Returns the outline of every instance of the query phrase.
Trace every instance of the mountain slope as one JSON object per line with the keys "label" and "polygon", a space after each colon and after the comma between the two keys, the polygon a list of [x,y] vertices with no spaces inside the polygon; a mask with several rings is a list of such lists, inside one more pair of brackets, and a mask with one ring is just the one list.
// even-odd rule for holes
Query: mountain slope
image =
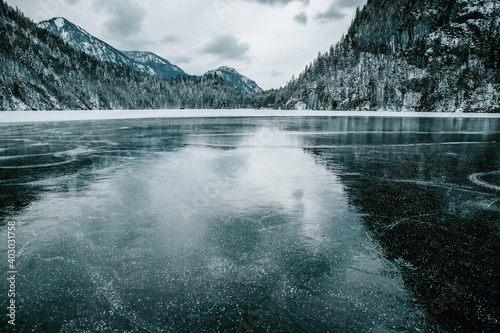
{"label": "mountain slope", "polygon": [[481,112],[500,112],[499,15],[500,5],[497,0],[399,0],[393,1],[369,0],[362,10],[358,10],[349,31],[342,40],[308,66],[303,73],[274,95],[276,107],[293,108],[300,107],[347,110],[377,109],[449,112],[456,111]]}
{"label": "mountain slope", "polygon": [[114,63],[132,68],[133,70],[168,79],[187,75],[183,70],[164,59],[152,53],[142,52],[126,52],[118,50],[101,40],[93,36],[80,27],[61,17],[57,17],[46,21],[39,22],[38,26],[47,30],[53,34],[60,37],[75,49],[90,55],[100,60]]}
{"label": "mountain slope", "polygon": [[177,66],[172,64],[167,60],[158,56],[154,53],[142,51],[122,51],[126,56],[138,63],[144,66],[153,70],[155,74],[154,75],[167,79],[174,78],[180,76],[188,76],[182,69]]}
{"label": "mountain slope", "polygon": [[260,93],[264,90],[258,86],[255,82],[237,72],[235,69],[226,66],[222,66],[215,70],[212,70],[206,73],[205,76],[212,74],[215,74],[221,77],[224,81],[241,90],[242,91],[250,93]]}
{"label": "mountain slope", "polygon": [[[182,69],[166,60],[151,52],[141,51],[119,51],[105,42],[93,36],[80,27],[61,17],[57,17],[46,21],[39,22],[39,27],[43,28],[55,35],[60,37],[75,49],[95,57],[101,61],[111,62],[129,67],[134,70],[167,79],[188,75]],[[228,67],[221,67],[216,70],[210,71],[205,74],[216,74],[228,83],[244,92],[257,93],[263,91],[255,82],[243,76],[233,69]]]}
{"label": "mountain slope", "polygon": [[4,0],[0,0],[0,110],[50,110],[127,109],[207,108],[245,108],[253,105],[249,95],[226,83],[220,78],[212,76],[202,77],[179,77],[169,80],[135,71],[128,67],[111,62],[101,61],[96,58],[75,50],[59,37],[39,27],[20,12],[7,5]]}

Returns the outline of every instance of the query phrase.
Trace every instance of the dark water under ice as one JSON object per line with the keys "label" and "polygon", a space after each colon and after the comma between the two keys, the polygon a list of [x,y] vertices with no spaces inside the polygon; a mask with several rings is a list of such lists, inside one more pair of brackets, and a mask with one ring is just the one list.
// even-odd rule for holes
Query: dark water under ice
{"label": "dark water under ice", "polygon": [[[7,288],[7,222],[16,222],[17,313],[15,331],[7,323],[7,310],[2,310],[0,326],[4,331],[44,332],[349,332],[500,331],[500,119],[452,119],[341,117],[309,118],[234,118],[91,121],[0,126],[0,268]],[[1,292],[0,307],[6,309],[8,300],[6,292]]]}

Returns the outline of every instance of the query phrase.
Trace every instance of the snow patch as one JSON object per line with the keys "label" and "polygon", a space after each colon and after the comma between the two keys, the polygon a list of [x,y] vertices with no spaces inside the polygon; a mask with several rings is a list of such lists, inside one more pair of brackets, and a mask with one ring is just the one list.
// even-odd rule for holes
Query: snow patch
{"label": "snow patch", "polygon": [[69,42],[68,34],[69,33],[65,31],[61,31],[61,37],[65,42]]}
{"label": "snow patch", "polygon": [[58,17],[60,18],[58,18],[54,20],[54,24],[56,25],[58,29],[61,29],[65,24],[64,20],[63,19],[63,18]]}
{"label": "snow patch", "polygon": [[295,110],[305,110],[307,109],[307,105],[303,102],[301,101],[297,103],[296,103],[294,107]]}

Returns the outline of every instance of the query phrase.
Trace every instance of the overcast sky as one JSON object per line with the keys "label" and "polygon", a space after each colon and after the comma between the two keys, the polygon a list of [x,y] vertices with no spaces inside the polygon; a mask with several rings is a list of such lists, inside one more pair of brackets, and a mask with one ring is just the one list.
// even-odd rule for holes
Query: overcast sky
{"label": "overcast sky", "polygon": [[199,75],[223,65],[232,67],[242,74],[254,80],[264,89],[277,88],[284,85],[293,75],[297,76],[320,52],[325,52],[346,33],[357,7],[366,4],[365,0],[92,0],[6,0],[9,5],[18,7],[29,17],[36,21],[62,16],[118,49],[129,51],[134,50],[151,51],[177,65],[189,74]]}

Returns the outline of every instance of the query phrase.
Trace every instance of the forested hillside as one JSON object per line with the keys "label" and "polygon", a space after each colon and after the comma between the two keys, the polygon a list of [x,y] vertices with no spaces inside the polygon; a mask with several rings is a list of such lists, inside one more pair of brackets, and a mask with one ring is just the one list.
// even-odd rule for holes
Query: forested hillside
{"label": "forested hillside", "polygon": [[299,76],[277,92],[267,94],[267,101],[276,107],[345,110],[399,110],[450,112],[456,111],[473,112],[500,112],[500,67],[499,52],[500,42],[499,19],[500,3],[496,0],[401,0],[397,1],[369,0],[363,9],[358,10],[349,30],[342,40],[325,53],[318,56]]}
{"label": "forested hillside", "polygon": [[201,77],[183,77],[167,80],[134,71],[127,67],[107,62],[101,62],[90,56],[74,50],[61,39],[40,28],[18,10],[14,10],[2,0],[0,0],[0,110],[114,109],[148,109],[171,108],[224,108],[253,107],[251,96],[229,85],[215,75]]}
{"label": "forested hillside", "polygon": [[169,61],[149,52],[125,51],[120,51],[103,41],[93,36],[80,27],[61,17],[57,17],[49,20],[43,21],[37,24],[39,27],[47,30],[54,35],[60,37],[74,49],[85,53],[97,59],[102,62],[109,62],[129,67],[133,70],[166,79],[170,79],[182,76],[189,76],[180,68],[170,63]]}

